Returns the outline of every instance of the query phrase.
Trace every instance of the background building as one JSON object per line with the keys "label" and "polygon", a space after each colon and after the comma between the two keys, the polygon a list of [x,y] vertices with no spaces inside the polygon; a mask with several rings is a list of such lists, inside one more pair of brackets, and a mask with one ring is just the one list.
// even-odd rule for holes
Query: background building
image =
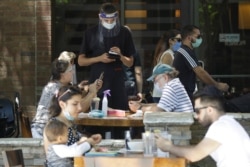
{"label": "background building", "polygon": [[[223,81],[228,82],[231,87],[235,87],[235,91],[240,91],[244,88],[250,87],[250,69],[248,64],[250,57],[250,2],[246,0],[153,0],[114,0],[109,2],[115,3],[119,9],[121,23],[131,27],[135,44],[140,54],[143,66],[143,74],[144,80],[150,75],[152,69],[153,55],[154,49],[157,42],[161,35],[166,31],[173,28],[181,29],[185,24],[194,24],[201,27],[203,35],[203,44],[197,51],[198,58],[205,63],[204,68],[217,79]],[[14,0],[0,0],[0,7],[0,92],[9,92],[16,91],[20,92],[21,98],[21,102],[23,106],[36,105],[43,87],[47,82],[50,76],[50,64],[63,50],[73,51],[77,54],[79,51],[83,33],[90,26],[98,23],[98,12],[100,5],[105,1],[101,0],[24,0],[20,1]],[[88,79],[88,68],[84,67],[78,68],[78,79]],[[144,91],[148,91],[150,85],[145,80],[144,84]]]}

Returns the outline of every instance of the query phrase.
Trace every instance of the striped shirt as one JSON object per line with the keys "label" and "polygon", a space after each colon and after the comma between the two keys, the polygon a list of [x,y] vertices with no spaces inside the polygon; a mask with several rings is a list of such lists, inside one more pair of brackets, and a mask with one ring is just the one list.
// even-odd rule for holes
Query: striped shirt
{"label": "striped shirt", "polygon": [[156,105],[160,108],[166,110],[164,111],[173,112],[193,112],[193,107],[190,99],[184,87],[180,81],[179,78],[176,78],[172,80],[165,84],[163,90],[162,95],[158,104]]}

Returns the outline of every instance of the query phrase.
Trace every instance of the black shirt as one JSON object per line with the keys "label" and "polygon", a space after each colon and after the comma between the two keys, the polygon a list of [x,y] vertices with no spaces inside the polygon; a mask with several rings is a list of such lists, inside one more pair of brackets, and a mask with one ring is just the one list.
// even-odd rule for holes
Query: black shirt
{"label": "black shirt", "polygon": [[192,68],[194,68],[198,66],[198,60],[195,54],[194,50],[190,49],[188,46],[184,45],[182,45],[181,48],[176,51],[174,55],[173,67],[174,67],[179,71],[179,75],[178,76],[180,80],[181,81],[190,97],[192,97],[192,95],[195,89],[196,81],[196,75]]}

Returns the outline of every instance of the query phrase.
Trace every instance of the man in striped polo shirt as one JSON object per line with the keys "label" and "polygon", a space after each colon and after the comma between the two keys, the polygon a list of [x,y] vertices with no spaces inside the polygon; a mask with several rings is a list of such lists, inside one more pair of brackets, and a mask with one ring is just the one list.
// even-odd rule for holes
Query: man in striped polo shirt
{"label": "man in striped polo shirt", "polygon": [[129,101],[129,106],[131,111],[136,112],[136,110],[149,111],[157,111],[178,112],[193,112],[193,107],[190,99],[184,87],[180,81],[179,78],[176,78],[179,72],[172,67],[166,64],[159,64],[154,67],[152,76],[147,79],[149,81],[153,81],[156,89],[158,89],[162,91],[162,95],[158,104],[157,103],[143,104],[140,103],[135,101]]}

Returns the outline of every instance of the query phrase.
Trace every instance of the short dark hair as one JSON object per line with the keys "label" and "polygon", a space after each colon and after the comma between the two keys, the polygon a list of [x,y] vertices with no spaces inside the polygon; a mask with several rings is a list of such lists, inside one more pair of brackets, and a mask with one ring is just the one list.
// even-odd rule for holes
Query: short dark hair
{"label": "short dark hair", "polygon": [[175,38],[179,33],[180,35],[180,31],[176,29],[172,29],[168,31],[163,34],[163,38],[164,38],[166,45],[167,50],[170,46],[169,45],[169,39]]}
{"label": "short dark hair", "polygon": [[216,111],[223,113],[221,112],[225,112],[225,106],[226,108],[225,104],[226,105],[224,97],[220,96],[213,95],[209,94],[202,93],[202,91],[195,93],[193,97],[193,101],[198,100],[196,99],[200,99],[200,103],[212,106],[218,110]]}
{"label": "short dark hair", "polygon": [[100,9],[100,13],[104,13],[108,14],[113,13],[117,11],[117,8],[115,7],[116,6],[111,3],[105,3],[101,5]]}
{"label": "short dark hair", "polygon": [[61,135],[61,136],[64,135],[65,131],[66,130],[68,129],[67,125],[64,123],[56,119],[53,119],[51,120],[47,123],[45,127],[44,132],[48,140],[48,141],[53,142],[57,140],[57,137]]}
{"label": "short dark hair", "polygon": [[181,35],[182,39],[184,39],[188,36],[193,34],[195,29],[198,29],[199,31],[199,27],[198,27],[194,25],[187,25],[183,27],[181,31]]}

